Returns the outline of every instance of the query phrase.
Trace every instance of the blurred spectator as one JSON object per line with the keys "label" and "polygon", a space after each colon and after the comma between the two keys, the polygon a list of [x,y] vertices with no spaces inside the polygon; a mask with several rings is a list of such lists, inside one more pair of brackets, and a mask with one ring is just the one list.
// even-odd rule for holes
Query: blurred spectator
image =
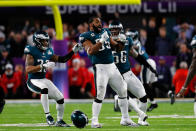
{"label": "blurred spectator", "polygon": [[52,81],[52,76],[53,78],[52,72],[52,68],[48,68],[46,74],[46,78]]}
{"label": "blurred spectator", "polygon": [[67,23],[63,23],[63,37],[64,39],[68,37],[69,37],[68,28],[68,24]]}
{"label": "blurred spectator", "polygon": [[173,79],[173,77],[176,72],[176,61],[175,59],[172,63],[172,67],[171,65],[170,70],[172,77]]}
{"label": "blurred spectator", "polygon": [[4,73],[5,69],[5,65],[9,63],[12,64],[13,64],[13,62],[9,55],[9,53],[7,49],[6,48],[2,48],[0,58],[0,75],[2,75]]}
{"label": "blurred spectator", "polygon": [[163,26],[159,28],[159,34],[160,36],[156,38],[155,46],[156,52],[157,55],[160,56],[166,56],[171,54],[171,49],[172,45],[170,44],[172,44],[170,40],[166,37],[166,28]]}
{"label": "blurred spectator", "polygon": [[80,68],[80,59],[76,58],[75,60],[74,58],[72,62],[73,66],[73,67],[68,70],[68,74],[69,88],[69,92],[70,98],[74,99],[78,98],[82,98],[83,94],[81,92],[81,88],[84,86],[85,82],[85,76],[82,70],[82,68]]}
{"label": "blurred spectator", "polygon": [[[175,94],[178,94],[184,84],[185,81],[188,73],[188,66],[186,62],[184,61],[183,60],[180,64],[180,68],[178,69],[177,70],[173,78],[172,83],[175,88]],[[188,88],[186,92],[185,91],[185,96],[187,96],[189,92],[189,95],[192,95],[194,94],[195,89],[194,89],[196,77],[195,76],[188,86]]]}
{"label": "blurred spectator", "polygon": [[[159,75],[158,77],[158,81],[159,85],[162,89],[160,90],[165,90],[166,93],[170,88],[171,90],[171,82],[172,78],[171,77],[171,73],[169,68],[166,63],[165,58],[162,56],[160,56],[159,61],[159,63],[157,67],[157,71]],[[165,93],[164,95],[166,95]]]}
{"label": "blurred spectator", "polygon": [[33,27],[32,26],[29,30],[27,38],[27,44],[31,45],[32,47],[34,45],[33,40],[33,35],[35,31],[35,28]]}
{"label": "blurred spectator", "polygon": [[192,35],[194,31],[194,26],[190,24],[186,23],[188,22],[184,22],[180,25],[177,25],[173,27],[173,31],[177,33],[178,35],[179,36],[182,31],[183,30],[184,30],[186,34],[186,38],[190,40],[192,37]]}
{"label": "blurred spectator", "polygon": [[140,41],[143,47],[144,45],[145,47],[147,40],[147,33],[145,29],[140,29]]}
{"label": "blurred spectator", "polygon": [[141,70],[141,65],[137,63],[133,66],[135,67],[131,69],[134,74],[138,77],[139,77]]}
{"label": "blurred spectator", "polygon": [[80,92],[83,94],[83,98],[93,98],[94,96],[94,91],[95,89],[94,82],[92,82],[92,80],[94,81],[94,76],[92,72],[88,72],[90,71],[86,68],[86,61],[85,63],[84,59],[80,59],[80,65],[81,69],[84,74],[84,83],[81,89],[80,88]]}
{"label": "blurred spectator", "polygon": [[5,49],[9,51],[11,46],[10,45],[9,41],[7,40],[4,33],[0,31],[0,51],[4,49],[2,48],[7,48]]}
{"label": "blurred spectator", "polygon": [[10,54],[12,57],[22,57],[24,53],[24,49],[26,44],[26,38],[23,38],[21,33],[17,32],[18,33],[15,33],[13,38],[11,39],[10,40],[11,47]]}
{"label": "blurred spectator", "polygon": [[16,72],[14,72],[13,67],[11,64],[7,64],[5,68],[6,68],[5,72],[2,77],[2,81],[1,79],[2,83],[1,84],[3,89],[5,93],[7,98],[14,98],[15,96],[20,83],[20,80]]}
{"label": "blurred spectator", "polygon": [[51,40],[56,39],[55,30],[54,28],[49,28],[48,27],[47,32]]}
{"label": "blurred spectator", "polygon": [[191,62],[192,56],[192,55],[189,51],[186,45],[187,44],[181,44],[180,47],[180,51],[177,56],[176,61],[176,67],[178,70],[180,63],[180,62],[185,61],[187,62],[189,68]]}
{"label": "blurred spectator", "polygon": [[149,55],[155,55],[155,42],[156,38],[158,35],[158,30],[156,24],[156,19],[153,17],[152,19],[151,17],[148,23],[147,30],[147,38],[148,38],[145,46],[146,50]]}

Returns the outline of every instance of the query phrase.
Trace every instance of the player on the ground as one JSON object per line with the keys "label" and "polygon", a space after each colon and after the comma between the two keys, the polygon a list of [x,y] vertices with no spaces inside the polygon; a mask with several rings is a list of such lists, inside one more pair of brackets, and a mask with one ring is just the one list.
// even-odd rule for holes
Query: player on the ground
{"label": "player on the ground", "polygon": [[[64,56],[58,56],[53,53],[53,49],[49,47],[49,40],[50,42],[49,36],[46,32],[40,31],[36,32],[33,36],[33,40],[34,46],[26,46],[24,52],[26,55],[26,60],[25,67],[26,71],[28,74],[28,78],[27,85],[29,89],[33,92],[40,94],[41,94],[41,102],[46,116],[46,120],[49,125],[54,125],[64,127],[68,127],[70,126],[63,121],[64,107],[64,97],[63,95],[53,83],[49,80],[45,78],[46,70],[55,66],[55,62],[59,62],[64,63],[70,59],[74,53],[78,51],[81,47],[77,43],[73,48],[71,52]],[[53,118],[50,113],[49,106],[49,98],[54,99],[56,102],[57,116],[57,122],[55,123]]]}
{"label": "player on the ground", "polygon": [[[118,21],[113,21],[109,26],[109,28],[111,32],[113,40],[116,40],[114,41],[118,42],[118,47],[114,49],[113,50],[113,54],[115,61],[115,63],[123,77],[127,84],[127,88],[129,92],[130,92],[134,95],[140,100],[140,104],[139,105],[140,109],[133,103],[135,103],[132,98],[129,98],[129,103],[132,107],[139,115],[138,124],[141,125],[150,125],[144,120],[148,117],[147,116],[144,112],[146,112],[147,106],[147,98],[145,90],[141,82],[140,81],[133,73],[130,69],[131,68],[129,60],[129,54],[131,54],[136,59],[143,64],[149,68],[150,68],[150,66],[144,58],[138,53],[137,53],[133,47],[133,42],[131,38],[126,38],[126,36],[121,32],[123,32],[123,28],[122,24]],[[156,73],[156,71],[152,69],[151,70]],[[145,116],[145,117],[142,116],[146,115]]]}
{"label": "player on the ground", "polygon": [[[195,35],[192,40],[191,42],[191,46],[193,49],[192,48],[193,55],[191,64],[189,68],[188,74],[185,82],[179,93],[178,92],[177,97],[185,96],[184,95],[184,94],[186,91],[188,86],[195,75],[196,73],[196,35]],[[194,110],[195,114],[196,112],[196,94],[195,95]],[[195,93],[196,93],[196,89],[195,88]]]}
{"label": "player on the ground", "polygon": [[122,116],[120,124],[126,126],[137,126],[129,117],[128,111],[127,94],[127,86],[122,77],[119,71],[114,63],[113,55],[112,54],[111,45],[115,46],[117,43],[111,39],[110,33],[108,29],[102,28],[101,18],[97,17],[92,17],[89,19],[89,23],[90,31],[81,34],[79,39],[83,45],[88,54],[91,61],[94,66],[95,75],[96,97],[93,103],[92,108],[92,120],[91,127],[94,128],[101,128],[101,124],[99,123],[98,118],[101,108],[103,99],[104,99],[106,91],[107,84],[109,84],[112,88],[118,95],[119,99],[119,105],[121,110]]}
{"label": "player on the ground", "polygon": [[[155,100],[154,101],[155,93],[152,88],[160,88],[160,89],[165,87],[161,87],[159,83],[158,82],[158,74],[154,74],[151,70],[146,67],[142,65],[140,76],[140,78],[143,84],[146,91],[147,95],[150,100],[151,105],[150,106],[147,110],[147,111],[151,111],[156,108],[159,106]],[[145,49],[141,44],[139,40],[139,33],[136,31],[127,31],[126,34],[127,36],[132,38],[133,40],[134,47],[139,54],[143,56],[153,69],[156,70],[156,64],[154,60],[149,58],[148,54],[146,53]],[[172,91],[169,91],[168,94],[171,99],[171,104],[173,104],[175,100],[174,97],[174,95]]]}

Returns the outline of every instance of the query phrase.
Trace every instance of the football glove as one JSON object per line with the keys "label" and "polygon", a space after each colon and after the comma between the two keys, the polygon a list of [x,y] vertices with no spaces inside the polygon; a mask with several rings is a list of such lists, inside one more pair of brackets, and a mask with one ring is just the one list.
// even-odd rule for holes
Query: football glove
{"label": "football glove", "polygon": [[98,41],[101,42],[103,44],[109,37],[107,32],[105,31],[101,36],[100,40]]}
{"label": "football glove", "polygon": [[81,44],[79,43],[78,43],[74,45],[72,49],[73,52],[76,53],[83,48]]}
{"label": "football glove", "polygon": [[54,62],[47,62],[43,64],[42,63],[42,67],[46,69],[51,68],[52,68],[56,65],[55,64]]}

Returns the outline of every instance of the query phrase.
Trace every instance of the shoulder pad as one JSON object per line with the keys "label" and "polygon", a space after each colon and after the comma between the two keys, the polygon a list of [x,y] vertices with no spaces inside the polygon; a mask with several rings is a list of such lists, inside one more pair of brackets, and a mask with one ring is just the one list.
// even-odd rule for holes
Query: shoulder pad
{"label": "shoulder pad", "polygon": [[85,32],[81,34],[80,33],[79,40],[81,43],[85,42],[85,41],[90,39],[90,33],[89,32]]}
{"label": "shoulder pad", "polygon": [[27,45],[24,50],[24,54],[31,54],[32,52],[32,47],[29,45]]}

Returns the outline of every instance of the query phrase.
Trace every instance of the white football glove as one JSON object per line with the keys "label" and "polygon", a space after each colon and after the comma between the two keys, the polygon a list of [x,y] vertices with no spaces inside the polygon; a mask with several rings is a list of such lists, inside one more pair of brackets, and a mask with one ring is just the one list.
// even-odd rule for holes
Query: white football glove
{"label": "white football glove", "polygon": [[51,68],[52,68],[56,65],[55,64],[54,62],[49,62],[45,63],[41,66],[46,69]]}
{"label": "white football glove", "polygon": [[126,36],[123,34],[119,34],[118,37],[117,41],[124,43],[126,43],[127,39],[126,41]]}
{"label": "white football glove", "polygon": [[82,45],[79,43],[78,43],[74,45],[72,49],[74,53],[77,53],[78,51],[83,49]]}
{"label": "white football glove", "polygon": [[106,30],[101,36],[100,40],[98,41],[101,42],[103,44],[109,37],[108,33],[107,32]]}

